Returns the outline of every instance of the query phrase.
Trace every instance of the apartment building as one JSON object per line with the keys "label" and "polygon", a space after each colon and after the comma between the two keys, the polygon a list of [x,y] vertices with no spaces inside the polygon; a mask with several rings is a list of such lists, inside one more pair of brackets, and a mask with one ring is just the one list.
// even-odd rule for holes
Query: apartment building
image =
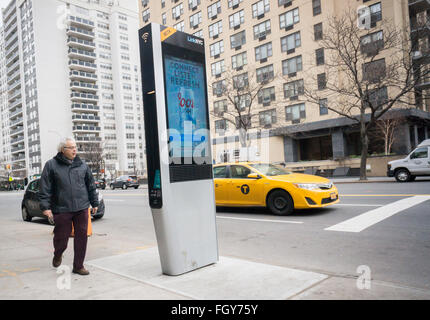
{"label": "apartment building", "polygon": [[2,101],[2,141],[4,156],[10,161],[13,177],[23,177],[41,173],[44,163],[56,154],[56,147],[61,138],[71,136],[75,138],[82,157],[88,161],[90,152],[103,152],[104,161],[103,166],[107,176],[125,173],[142,173],[145,168],[143,130],[140,66],[137,33],[139,25],[137,1],[79,0],[12,0],[2,13],[3,23],[3,47],[0,54],[5,80],[6,101]]}
{"label": "apartment building", "polygon": [[[257,153],[268,152],[269,161],[291,163],[296,162],[339,159],[360,154],[359,128],[326,107],[330,100],[325,100],[319,105],[307,102],[303,94],[303,82],[311,69],[315,76],[314,86],[319,89],[320,79],[324,79],[324,50],[320,48],[319,42],[330,17],[339,16],[349,8],[355,11],[361,6],[367,6],[371,13],[371,29],[375,31],[375,42],[383,29],[382,19],[390,19],[396,26],[407,27],[422,15],[425,19],[430,11],[430,1],[412,0],[259,0],[140,0],[140,25],[155,22],[204,38],[206,48],[209,103],[215,162],[240,159],[239,135],[236,126],[217,116],[215,110],[227,111],[227,97],[218,91],[216,87],[221,87],[229,72],[250,81],[252,76],[257,83],[269,78],[277,78],[261,91],[255,109],[258,114],[252,118],[252,127],[249,131],[251,145],[257,145]],[[397,130],[398,138],[393,147],[394,152],[405,153],[429,136],[429,119],[430,104],[421,93],[430,88],[425,80],[416,91],[416,107],[404,111],[405,122]],[[428,43],[429,33],[421,32],[414,37],[411,45],[416,46],[416,60],[425,66],[428,62],[425,55],[418,47],[418,43]],[[265,151],[261,148],[263,137],[269,148]],[[381,50],[381,59],[390,54]]]}

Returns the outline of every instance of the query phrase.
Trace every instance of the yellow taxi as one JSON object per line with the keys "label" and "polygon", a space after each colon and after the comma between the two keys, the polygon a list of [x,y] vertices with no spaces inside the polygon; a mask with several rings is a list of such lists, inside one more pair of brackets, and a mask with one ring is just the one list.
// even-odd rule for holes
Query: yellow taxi
{"label": "yellow taxi", "polygon": [[236,163],[226,163],[215,165],[213,169],[214,177],[216,206],[242,206],[255,207],[259,206],[269,208],[272,213],[276,215],[286,215],[292,213],[294,209],[318,208],[334,204],[339,202],[338,190],[331,181],[325,178],[313,175],[293,173],[281,167],[269,163],[253,162],[240,162]]}

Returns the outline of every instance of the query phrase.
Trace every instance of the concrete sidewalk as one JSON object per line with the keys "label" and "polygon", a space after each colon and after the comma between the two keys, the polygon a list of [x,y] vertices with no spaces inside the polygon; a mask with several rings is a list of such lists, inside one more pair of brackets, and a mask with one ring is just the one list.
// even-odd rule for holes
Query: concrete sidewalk
{"label": "concrete sidewalk", "polygon": [[430,299],[430,291],[372,280],[370,289],[360,290],[355,276],[339,276],[310,271],[265,264],[229,257],[221,256],[219,262],[179,276],[167,276],[162,274],[159,260],[157,247],[151,247],[122,254],[87,260],[85,265],[92,273],[88,276],[81,276],[70,273],[72,262],[71,249],[63,260],[63,265],[56,270],[50,265],[52,258],[48,248],[38,248],[28,244],[19,248],[11,242],[7,242],[8,250],[1,246],[0,299],[59,300],[192,300],[229,300],[233,299],[246,300],[253,299],[257,300],[346,299]]}

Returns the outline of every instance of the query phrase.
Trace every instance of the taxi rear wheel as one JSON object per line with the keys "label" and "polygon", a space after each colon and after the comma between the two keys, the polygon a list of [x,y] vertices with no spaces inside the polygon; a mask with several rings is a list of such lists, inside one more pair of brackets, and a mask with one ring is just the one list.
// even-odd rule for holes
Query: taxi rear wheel
{"label": "taxi rear wheel", "polygon": [[286,192],[282,190],[276,190],[271,193],[270,194],[267,200],[267,205],[269,209],[273,214],[278,215],[287,215],[292,213],[294,209],[294,204],[292,199],[290,195]]}

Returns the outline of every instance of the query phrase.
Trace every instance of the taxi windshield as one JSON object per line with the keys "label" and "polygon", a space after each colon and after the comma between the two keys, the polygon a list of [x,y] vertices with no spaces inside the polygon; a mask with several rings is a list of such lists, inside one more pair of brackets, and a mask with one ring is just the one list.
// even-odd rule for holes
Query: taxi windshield
{"label": "taxi windshield", "polygon": [[281,167],[266,163],[259,163],[257,164],[250,164],[250,166],[254,168],[258,171],[262,173],[263,175],[270,176],[284,175],[291,174],[291,172],[290,172],[285,169]]}

